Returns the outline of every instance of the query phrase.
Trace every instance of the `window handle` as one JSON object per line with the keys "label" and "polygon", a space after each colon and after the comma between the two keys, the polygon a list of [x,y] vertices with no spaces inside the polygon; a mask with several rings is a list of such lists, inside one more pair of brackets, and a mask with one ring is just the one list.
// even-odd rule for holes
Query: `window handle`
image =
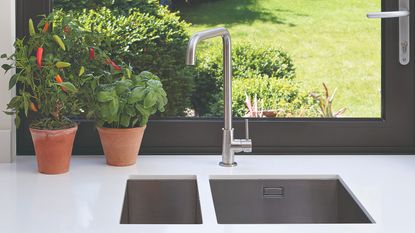
{"label": "window handle", "polygon": [[408,65],[410,61],[410,10],[409,12],[410,6],[410,0],[399,0],[399,11],[392,11],[380,12],[368,13],[367,16],[369,18],[380,18],[384,19],[393,18],[399,18],[399,61],[401,65]]}
{"label": "window handle", "polygon": [[245,139],[249,140],[250,139],[249,136],[249,120],[247,119],[245,119]]}
{"label": "window handle", "polygon": [[394,18],[405,17],[410,15],[409,11],[387,11],[385,12],[372,12],[367,14],[367,17],[370,18]]}

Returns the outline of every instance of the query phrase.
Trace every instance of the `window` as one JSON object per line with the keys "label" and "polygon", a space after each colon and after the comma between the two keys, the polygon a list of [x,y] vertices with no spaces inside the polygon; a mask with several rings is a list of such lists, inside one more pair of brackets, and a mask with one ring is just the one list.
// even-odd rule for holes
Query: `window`
{"label": "window", "polygon": [[[381,20],[370,20],[365,17],[367,12],[398,10],[398,0],[345,1],[335,0],[316,1],[305,0],[291,1],[269,0],[265,1],[233,0],[222,0],[211,2],[188,5],[173,0],[173,10],[180,9],[181,18],[194,24],[188,30],[193,32],[217,26],[226,26],[232,34],[234,47],[234,90],[233,97],[236,137],[243,137],[243,117],[250,117],[250,131],[253,142],[253,154],[304,153],[410,153],[414,151],[414,61],[404,66],[399,63],[398,19]],[[196,81],[196,91],[189,97],[188,106],[177,106],[183,110],[167,112],[166,116],[153,119],[148,126],[143,143],[142,153],[155,154],[220,154],[222,139],[221,129],[223,125],[221,102],[220,79],[216,77],[220,69],[214,62],[205,61],[207,57],[220,59],[219,41],[212,40],[198,47],[198,60],[208,67]],[[99,140],[92,122],[81,121],[74,150],[74,154],[102,154]],[[35,5],[29,1],[18,0],[18,37],[25,34],[25,23],[29,17],[50,11],[52,4],[47,0]],[[310,93],[319,93],[324,97],[323,81],[327,85],[330,93],[337,89],[333,112],[347,108],[341,117],[321,117],[316,96]],[[30,135],[25,126],[18,130],[18,154],[33,154]],[[253,67],[265,66],[260,59],[251,59],[256,56],[276,63],[265,77],[255,69],[248,68],[244,59],[249,56]],[[257,111],[247,111],[246,98],[258,103]],[[265,89],[275,84],[275,93],[260,93]],[[273,117],[261,117],[265,112],[272,112]],[[180,103],[184,98],[180,96],[171,103]],[[182,81],[177,88],[186,88]],[[257,50],[264,50],[262,54],[256,55]],[[184,65],[184,57],[177,60]],[[286,67],[273,73],[280,66]],[[413,45],[413,29],[410,41]],[[266,83],[262,87],[258,79]],[[247,86],[246,80],[252,81]],[[293,63],[295,71],[290,68]],[[411,3],[411,13],[414,7]],[[279,91],[285,95],[279,96]]]}

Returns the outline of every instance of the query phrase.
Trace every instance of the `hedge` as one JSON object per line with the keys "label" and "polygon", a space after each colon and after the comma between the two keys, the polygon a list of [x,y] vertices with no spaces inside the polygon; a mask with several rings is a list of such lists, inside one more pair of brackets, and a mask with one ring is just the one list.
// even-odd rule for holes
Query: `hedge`
{"label": "hedge", "polygon": [[[252,78],[271,78],[291,80],[295,78],[295,68],[291,58],[282,50],[274,48],[270,48],[258,47],[247,44],[235,45],[232,55],[233,59],[233,80]],[[192,97],[192,104],[197,115],[202,116],[216,116],[218,109],[211,107],[221,101],[222,97],[223,76],[222,67],[222,49],[214,47],[204,52],[198,60],[197,67],[197,74],[195,78],[195,91]]]}
{"label": "hedge", "polygon": [[246,105],[246,94],[252,100],[257,96],[258,102],[258,110],[270,110],[275,111],[278,117],[318,117],[318,106],[316,101],[309,93],[302,91],[298,83],[293,80],[261,77],[252,77],[254,78],[240,79],[235,79],[233,82],[233,106],[234,116],[240,117],[245,116],[248,112]]}
{"label": "hedge", "polygon": [[147,70],[159,76],[168,95],[169,103],[164,114],[167,116],[183,116],[186,109],[191,108],[190,98],[192,94],[194,86],[192,69],[188,67],[184,63],[188,37],[189,37],[185,30],[188,24],[180,20],[178,16],[165,8],[157,5],[157,12],[154,14],[143,12],[139,8],[131,9],[129,15],[119,15],[107,8],[102,8],[95,10],[87,10],[77,13],[78,18],[85,30],[98,32],[104,35],[108,38],[110,43],[107,44],[102,48],[111,52],[111,56],[115,59],[121,59],[138,71],[143,70]]}

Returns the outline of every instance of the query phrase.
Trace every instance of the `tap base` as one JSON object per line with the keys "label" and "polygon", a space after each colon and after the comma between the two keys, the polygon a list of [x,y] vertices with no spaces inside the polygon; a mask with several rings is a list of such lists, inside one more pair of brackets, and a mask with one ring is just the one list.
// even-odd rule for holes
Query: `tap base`
{"label": "tap base", "polygon": [[236,164],[238,163],[234,162],[230,164],[222,162],[220,162],[219,165],[223,167],[235,167],[238,165]]}

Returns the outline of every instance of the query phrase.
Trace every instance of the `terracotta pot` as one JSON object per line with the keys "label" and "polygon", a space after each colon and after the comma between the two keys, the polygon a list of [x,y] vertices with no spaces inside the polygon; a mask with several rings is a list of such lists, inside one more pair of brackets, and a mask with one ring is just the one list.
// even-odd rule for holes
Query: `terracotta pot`
{"label": "terracotta pot", "polygon": [[60,174],[65,173],[69,171],[70,163],[75,135],[78,128],[76,125],[75,127],[67,129],[57,130],[41,130],[30,128],[30,130],[35,149],[35,152],[38,164],[38,172],[46,174]]}
{"label": "terracotta pot", "polygon": [[98,130],[106,159],[108,165],[117,166],[127,166],[135,164],[140,148],[145,129],[147,127],[143,127],[129,128],[125,129],[111,128],[102,128],[98,127]]}

